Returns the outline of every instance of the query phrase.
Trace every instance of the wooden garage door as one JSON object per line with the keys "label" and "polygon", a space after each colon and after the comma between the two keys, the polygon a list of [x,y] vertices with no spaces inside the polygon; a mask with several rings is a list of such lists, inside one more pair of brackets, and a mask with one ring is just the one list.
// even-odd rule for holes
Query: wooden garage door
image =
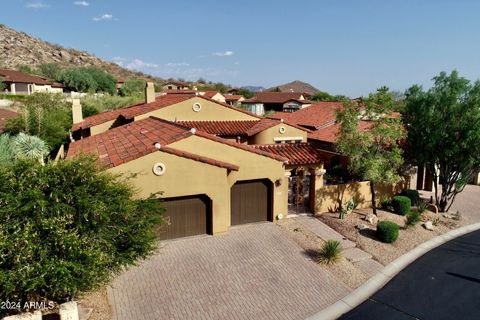
{"label": "wooden garage door", "polygon": [[196,235],[205,234],[209,232],[210,220],[210,209],[209,200],[201,196],[190,196],[192,197],[172,198],[165,199],[163,204],[166,211],[164,217],[168,224],[161,227],[160,239],[170,239]]}
{"label": "wooden garage door", "polygon": [[237,225],[270,220],[271,203],[270,198],[270,189],[268,181],[241,181],[234,184],[231,189],[231,225]]}

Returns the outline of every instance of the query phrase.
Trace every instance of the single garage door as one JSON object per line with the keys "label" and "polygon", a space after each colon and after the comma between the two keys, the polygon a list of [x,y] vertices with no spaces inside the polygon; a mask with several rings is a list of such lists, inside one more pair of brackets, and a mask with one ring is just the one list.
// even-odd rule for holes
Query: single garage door
{"label": "single garage door", "polygon": [[271,184],[269,181],[259,180],[254,181],[239,181],[234,184],[231,189],[231,226],[236,225],[271,220]]}
{"label": "single garage door", "polygon": [[170,239],[210,233],[211,218],[211,209],[210,200],[204,196],[188,196],[190,197],[170,198],[164,199],[164,207],[166,211],[163,216],[168,224],[162,226],[160,234],[160,239]]}

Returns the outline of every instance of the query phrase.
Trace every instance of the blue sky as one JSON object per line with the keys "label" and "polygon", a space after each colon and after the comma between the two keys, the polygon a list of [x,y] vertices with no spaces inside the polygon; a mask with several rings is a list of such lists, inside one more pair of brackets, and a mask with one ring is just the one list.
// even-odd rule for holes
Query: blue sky
{"label": "blue sky", "polygon": [[480,74],[480,1],[470,0],[316,0],[278,1],[256,0],[235,1],[225,0],[144,1],[96,0],[13,0],[1,2],[0,22],[45,40],[65,46],[88,51],[99,57],[116,62],[130,68],[160,76],[194,80],[201,77],[234,85],[259,85],[268,87],[298,79],[308,82],[320,89],[335,94],[345,94],[352,97],[368,94],[384,84],[400,92],[415,83],[431,86],[430,79],[441,71],[457,70],[465,77],[476,81]]}

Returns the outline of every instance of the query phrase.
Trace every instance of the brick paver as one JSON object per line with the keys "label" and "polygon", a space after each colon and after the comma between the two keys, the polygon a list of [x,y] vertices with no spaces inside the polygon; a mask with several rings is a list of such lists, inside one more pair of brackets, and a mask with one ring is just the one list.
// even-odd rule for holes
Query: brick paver
{"label": "brick paver", "polygon": [[329,272],[321,269],[316,263],[310,261],[298,245],[286,237],[281,228],[271,223],[262,223],[231,228],[225,235],[184,239],[169,242],[154,256],[118,276],[113,282],[108,291],[109,301],[112,306],[115,320],[200,319],[303,319],[317,312],[348,294],[349,290]]}

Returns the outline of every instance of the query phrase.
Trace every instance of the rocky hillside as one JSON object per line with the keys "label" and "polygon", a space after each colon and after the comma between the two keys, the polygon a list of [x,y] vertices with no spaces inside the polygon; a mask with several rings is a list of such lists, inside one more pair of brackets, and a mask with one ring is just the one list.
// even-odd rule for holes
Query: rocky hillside
{"label": "rocky hillside", "polygon": [[26,65],[35,69],[38,65],[48,63],[56,63],[64,67],[69,67],[92,66],[100,68],[108,72],[117,78],[137,77],[152,81],[158,82],[162,81],[162,79],[129,70],[121,67],[114,63],[106,61],[84,51],[79,51],[75,49],[70,49],[35,38],[23,32],[19,32],[4,25],[0,25],[0,68],[5,68],[14,69],[18,65]]}
{"label": "rocky hillside", "polygon": [[277,87],[281,92],[303,92],[308,93],[312,95],[320,91],[321,90],[319,90],[308,83],[307,83],[297,80],[294,81],[289,83],[276,86],[275,86],[271,88],[267,91],[276,90]]}

